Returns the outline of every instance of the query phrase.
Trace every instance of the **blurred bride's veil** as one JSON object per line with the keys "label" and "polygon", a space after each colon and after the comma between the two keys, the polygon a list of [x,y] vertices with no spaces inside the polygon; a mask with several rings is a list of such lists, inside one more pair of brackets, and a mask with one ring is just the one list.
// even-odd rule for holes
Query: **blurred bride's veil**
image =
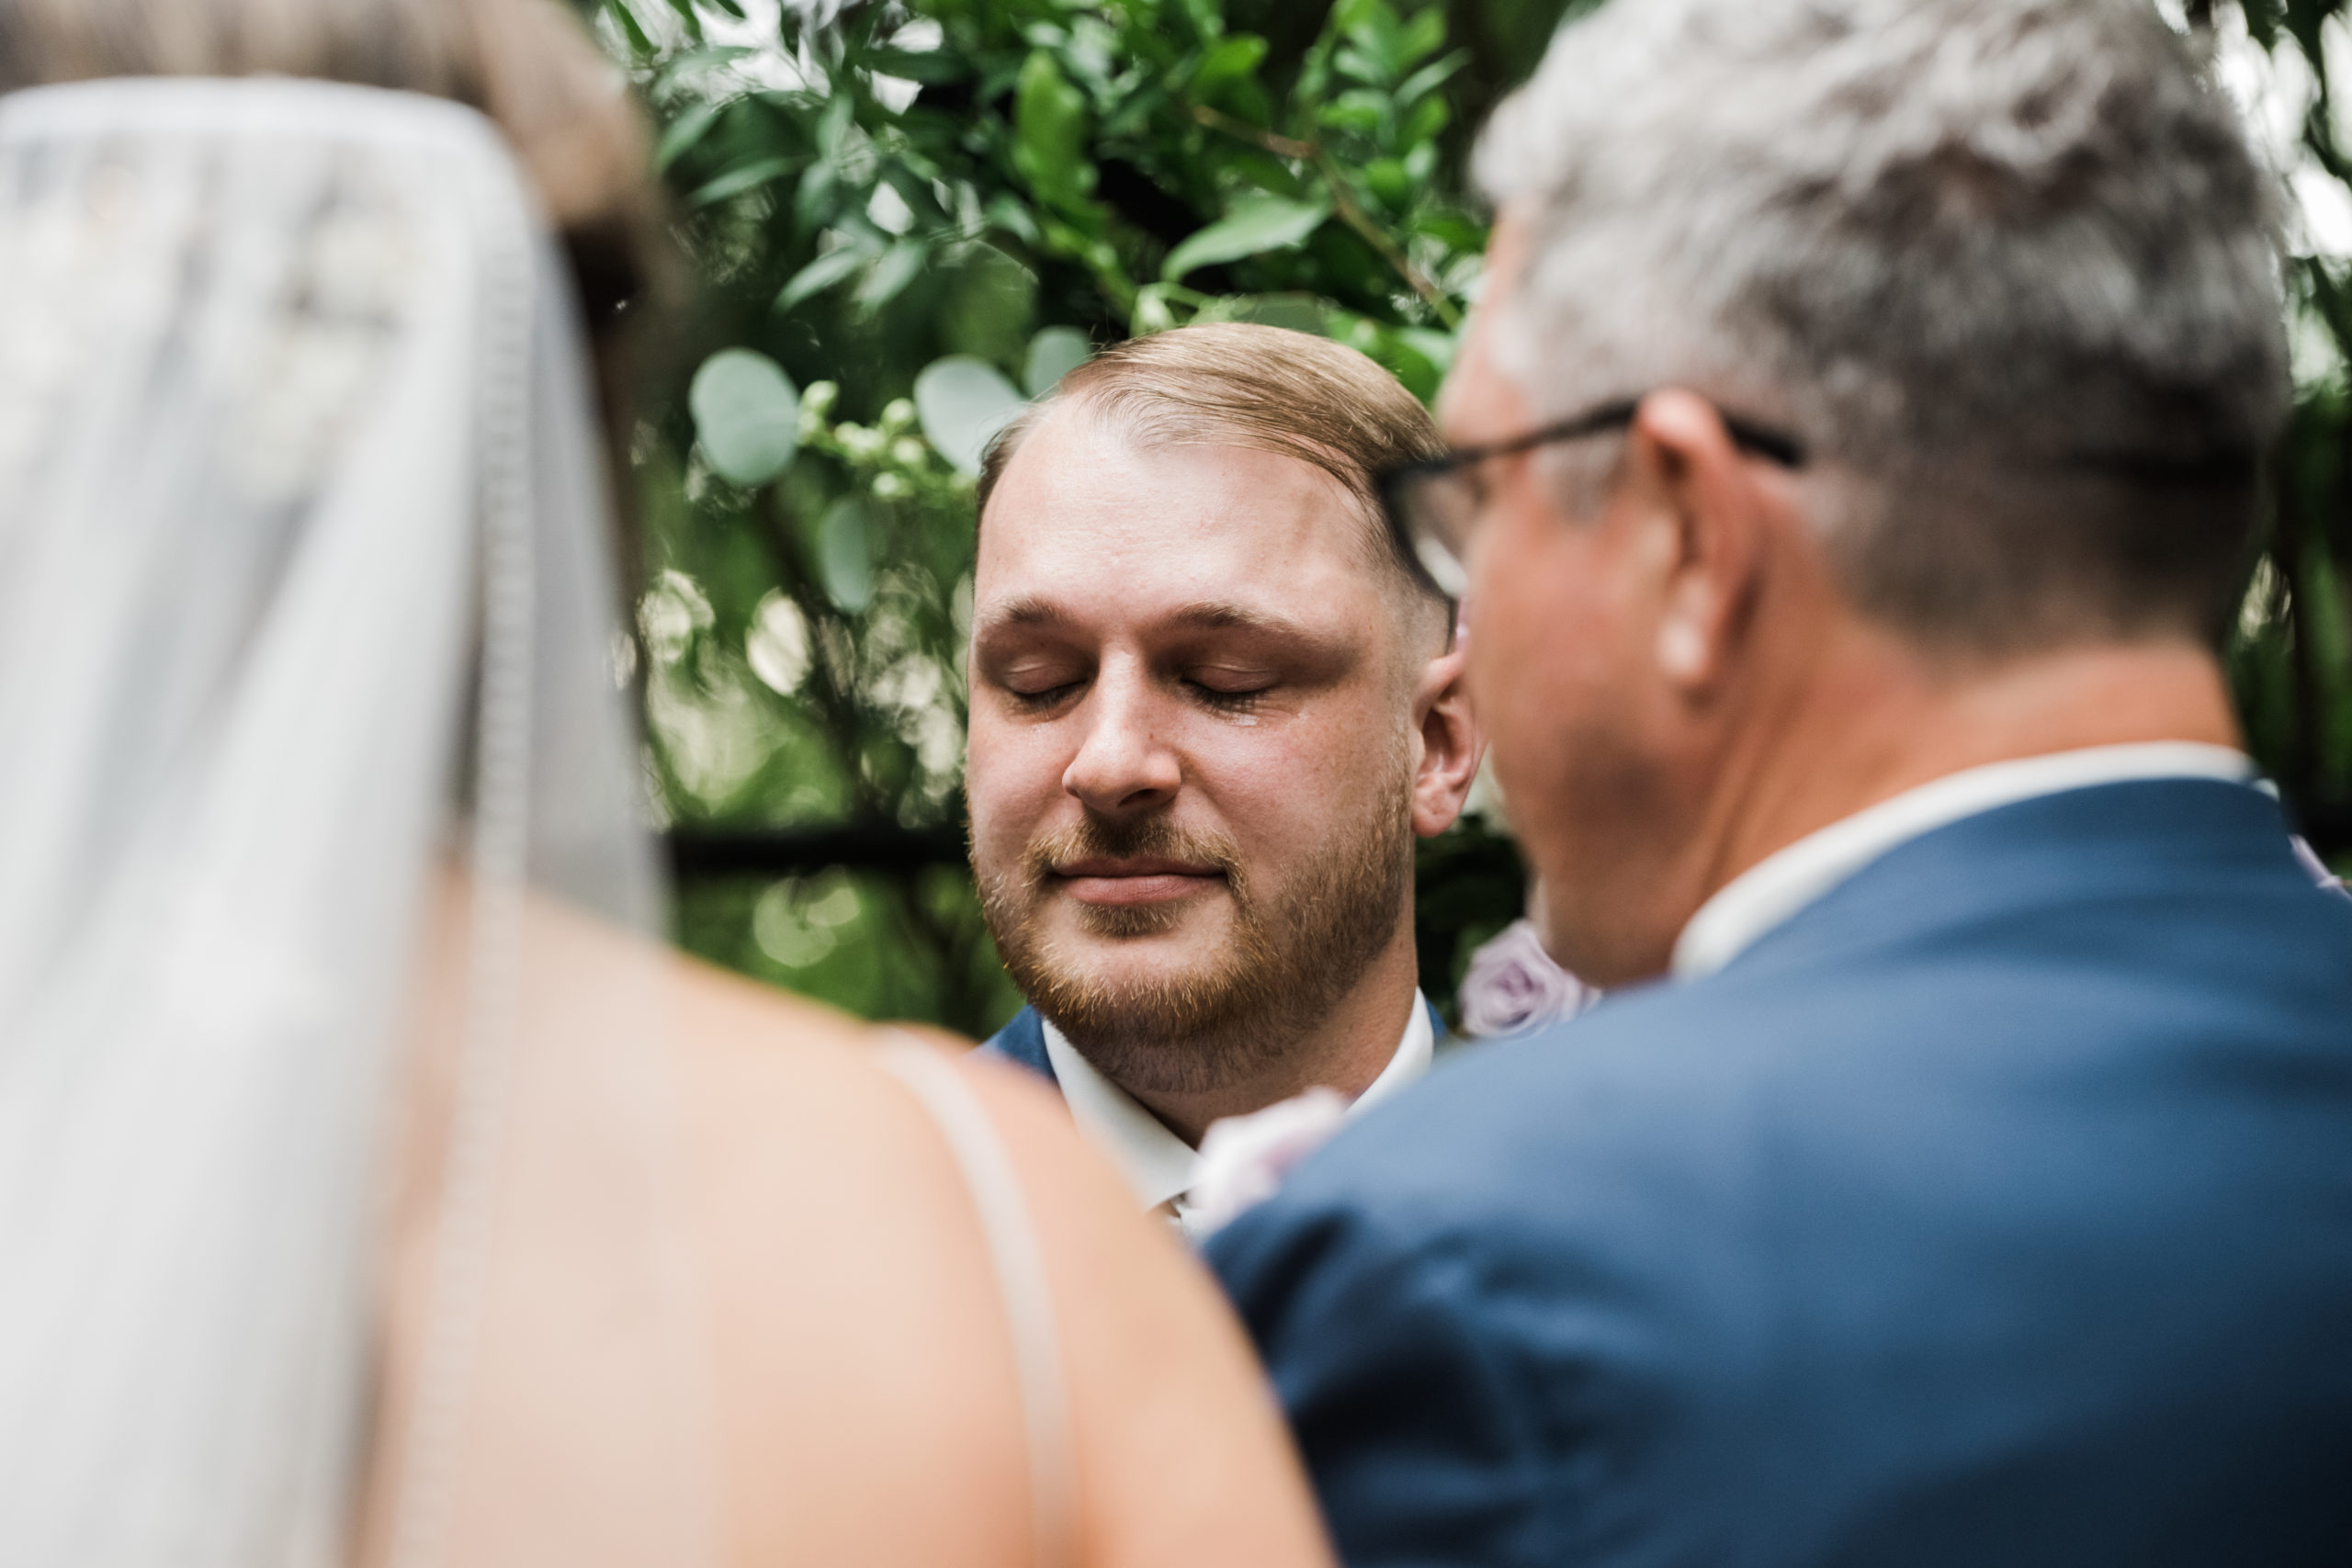
{"label": "blurred bride's veil", "polygon": [[[0,98],[0,1563],[127,1568],[336,1562],[350,1552],[354,1483],[386,1400],[397,1407],[379,1556],[403,1564],[443,1561],[458,1539],[502,1562],[697,1562],[711,1545],[710,1469],[684,1266],[662,1247],[671,1163],[652,953],[661,899],[617,670],[616,600],[579,334],[562,268],[496,131],[469,109],[422,96],[314,83],[152,79],[43,88]],[[388,1215],[386,1119],[436,1017],[452,1038],[447,1140],[413,1365],[395,1389],[369,1350]],[[568,1412],[560,1433],[518,1430],[478,1394],[489,1367],[520,1363]],[[500,1280],[545,1264],[591,1285],[565,1313],[524,1325],[501,1314]],[[421,953],[454,953],[441,1010],[419,1002]]]}

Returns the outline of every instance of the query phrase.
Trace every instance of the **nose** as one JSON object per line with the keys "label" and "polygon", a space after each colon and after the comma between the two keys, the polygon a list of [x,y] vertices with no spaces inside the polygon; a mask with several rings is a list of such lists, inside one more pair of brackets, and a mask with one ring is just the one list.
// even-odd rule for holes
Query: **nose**
{"label": "nose", "polygon": [[1175,753],[1155,735],[1153,699],[1148,685],[1135,671],[1101,671],[1087,701],[1088,729],[1062,778],[1063,788],[1095,814],[1109,817],[1131,814],[1162,806],[1172,800],[1182,783],[1182,769]]}

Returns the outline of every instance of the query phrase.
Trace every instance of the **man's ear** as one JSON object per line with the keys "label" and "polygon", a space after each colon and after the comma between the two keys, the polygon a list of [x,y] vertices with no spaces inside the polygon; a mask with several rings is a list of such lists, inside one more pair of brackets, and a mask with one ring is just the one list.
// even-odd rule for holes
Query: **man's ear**
{"label": "man's ear", "polygon": [[1432,837],[1451,826],[1460,815],[1484,753],[1484,739],[1471,706],[1464,679],[1465,651],[1459,643],[1423,666],[1415,688],[1412,714],[1417,741],[1417,761],[1412,784],[1412,827],[1419,837]]}
{"label": "man's ear", "polygon": [[1644,398],[1629,435],[1625,466],[1662,531],[1653,656],[1657,671],[1669,685],[1693,694],[1716,685],[1730,664],[1756,599],[1768,557],[1769,512],[1751,464],[1732,441],[1713,404],[1685,390],[1664,389]]}

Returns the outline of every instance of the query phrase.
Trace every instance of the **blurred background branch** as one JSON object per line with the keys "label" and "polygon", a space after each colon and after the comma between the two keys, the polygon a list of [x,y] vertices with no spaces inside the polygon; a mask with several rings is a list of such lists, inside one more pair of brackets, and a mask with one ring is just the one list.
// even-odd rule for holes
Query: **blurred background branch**
{"label": "blurred background branch", "polygon": [[[961,853],[962,648],[971,605],[972,475],[988,435],[1090,352],[1119,338],[1194,321],[1250,320],[1325,333],[1370,354],[1424,400],[1435,396],[1478,276],[1487,227],[1463,175],[1472,131],[1582,0],[957,0],[782,6],[775,0],[585,0],[585,9],[656,115],[659,161],[701,289],[648,399],[634,453],[650,562],[639,617],[650,787],[671,831],[682,942],[705,957],[864,1012],[988,1032],[1018,1004],[986,939]],[[2325,851],[2352,849],[2352,648],[2342,586],[2351,503],[2352,191],[2328,62],[2346,60],[2346,0],[2174,5],[2256,124],[2296,197],[2289,277],[2299,390],[2269,528],[2230,641],[2231,674],[2256,750]],[[1419,938],[1426,985],[1445,1007],[1471,948],[1519,913],[1525,890],[1500,823],[1483,814],[1422,849]]]}

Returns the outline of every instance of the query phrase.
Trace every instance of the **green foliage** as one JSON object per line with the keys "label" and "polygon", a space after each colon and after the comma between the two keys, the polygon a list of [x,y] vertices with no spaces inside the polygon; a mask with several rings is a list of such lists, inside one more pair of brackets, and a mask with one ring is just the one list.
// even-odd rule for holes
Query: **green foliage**
{"label": "green foliage", "polygon": [[[2352,863],[2352,612],[2345,589],[2352,563],[2352,264],[2341,257],[2299,253],[2290,265],[2290,325],[2297,358],[2297,400],[2274,475],[2274,504],[2261,555],[2231,645],[2233,685],[2255,750],[2338,865]],[[2249,34],[2272,53],[2301,62],[2313,88],[2297,149],[2322,178],[2352,186],[2352,166],[2340,121],[2347,107],[2339,104],[2327,68],[2331,36],[2339,55],[2351,6],[2345,0],[2246,0],[2242,11]]]}
{"label": "green foliage", "polygon": [[[1365,350],[1426,399],[1443,375],[1485,236],[1453,180],[1453,95],[1479,81],[1469,52],[1448,49],[1445,12],[1413,0],[1345,0],[1322,16],[1250,0],[940,0],[851,6],[822,26],[792,10],[762,32],[720,0],[600,0],[592,9],[655,111],[662,167],[703,288],[677,359],[684,396],[652,399],[638,451],[653,573],[642,611],[652,768],[680,825],[805,828],[836,822],[936,829],[958,823],[973,473],[988,436],[1099,344],[1193,321],[1254,320],[1328,333]],[[695,952],[865,1012],[923,1018],[981,1032],[1014,1005],[988,950],[967,877],[944,866],[929,873],[695,882],[682,891],[681,937]],[[1521,899],[1515,869],[1472,903],[1481,930]],[[1435,988],[1449,991],[1458,931],[1430,933]]]}

